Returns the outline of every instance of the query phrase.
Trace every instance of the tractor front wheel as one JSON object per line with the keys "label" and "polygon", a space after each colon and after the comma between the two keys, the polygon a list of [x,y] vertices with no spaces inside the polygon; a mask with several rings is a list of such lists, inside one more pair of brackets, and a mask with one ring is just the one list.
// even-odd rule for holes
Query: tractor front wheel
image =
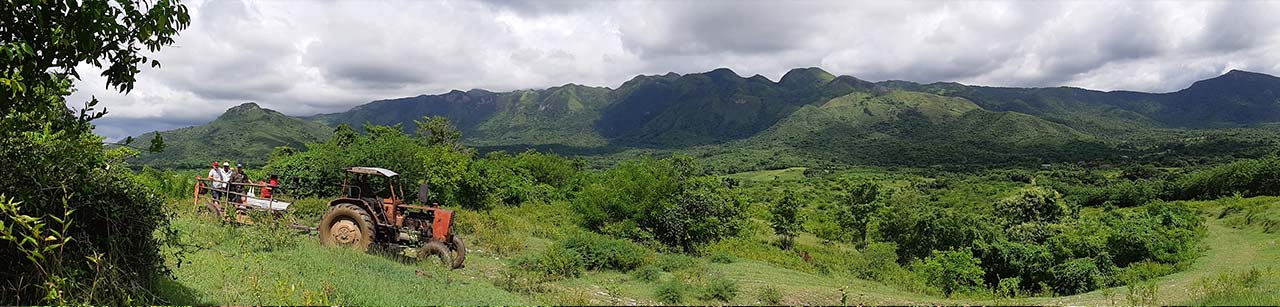
{"label": "tractor front wheel", "polygon": [[419,248],[418,255],[418,261],[429,261],[432,256],[438,256],[441,265],[447,267],[451,267],[451,256],[448,247],[441,243],[436,241],[431,241]]}
{"label": "tractor front wheel", "polygon": [[373,240],[372,220],[365,211],[349,204],[342,204],[332,207],[322,218],[319,227],[321,244],[328,246],[346,246],[361,251],[367,251]]}
{"label": "tractor front wheel", "polygon": [[461,239],[455,235],[452,240],[447,244],[434,240],[424,245],[419,249],[418,256],[418,261],[428,261],[434,256],[439,257],[439,261],[442,266],[454,269],[462,268],[465,260],[466,251],[465,245]]}
{"label": "tractor front wheel", "polygon": [[463,267],[467,251],[465,244],[459,236],[454,235],[452,238],[451,247],[453,260],[450,268],[457,269]]}

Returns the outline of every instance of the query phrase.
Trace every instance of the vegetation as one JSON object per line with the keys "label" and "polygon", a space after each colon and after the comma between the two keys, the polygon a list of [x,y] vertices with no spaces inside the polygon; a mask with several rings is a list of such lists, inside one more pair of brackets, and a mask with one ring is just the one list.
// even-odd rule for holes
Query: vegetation
{"label": "vegetation", "polygon": [[65,101],[79,77],[78,66],[89,65],[103,69],[107,87],[126,93],[134,88],[140,65],[160,66],[159,62],[145,57],[143,50],[154,52],[174,42],[174,37],[190,23],[186,7],[175,1],[5,1],[0,6],[0,96],[5,97],[0,106],[0,166],[6,170],[0,177],[0,260],[11,261],[0,269],[0,303],[10,305],[134,304],[160,301],[149,291],[151,281],[165,277],[160,247],[173,237],[167,226],[169,218],[153,192],[134,181],[124,160],[139,153],[131,148],[105,149],[101,137],[93,134],[91,121],[106,114],[95,109],[98,100],[85,101],[80,109],[67,106],[81,103]]}
{"label": "vegetation", "polygon": [[[79,64],[103,66],[109,86],[128,93],[145,58],[138,52],[166,47],[189,22],[185,7],[174,2],[22,1],[0,4],[0,20],[5,20],[1,85],[8,100],[0,108],[0,158],[11,171],[0,176],[0,258],[17,261],[0,269],[0,297],[8,304],[396,304],[406,302],[445,304],[944,304],[1115,304],[1121,295],[1127,304],[1276,304],[1280,253],[1273,236],[1280,227],[1280,160],[1271,152],[1280,135],[1263,127],[1236,126],[1273,122],[1276,78],[1237,71],[1167,95],[1095,92],[1078,89],[1009,89],[892,81],[872,83],[811,68],[792,70],[777,83],[759,76],[744,78],[726,69],[687,75],[640,76],[614,89],[574,85],[499,93],[479,90],[374,102],[347,112],[297,119],[250,104],[235,107],[209,125],[145,135],[149,154],[132,147],[133,138],[109,149],[91,132],[95,100],[76,110],[65,106]],[[348,166],[378,166],[398,171],[406,185],[426,184],[428,201],[458,210],[455,230],[472,244],[467,269],[451,271],[403,257],[411,252],[388,247],[369,254],[326,248],[288,226],[318,221]],[[294,201],[291,210],[277,214],[253,213],[241,224],[200,213],[188,200],[205,162],[226,157],[264,168],[249,172],[256,179],[274,173],[283,179],[277,195]],[[201,151],[212,141],[230,150]],[[1201,105],[1203,99],[1220,99],[1231,104]],[[1238,108],[1202,116],[1206,108]]]}

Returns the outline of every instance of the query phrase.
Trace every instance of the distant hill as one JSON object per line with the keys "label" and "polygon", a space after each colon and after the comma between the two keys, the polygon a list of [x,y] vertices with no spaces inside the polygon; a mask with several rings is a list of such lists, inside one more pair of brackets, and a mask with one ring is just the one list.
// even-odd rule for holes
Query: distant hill
{"label": "distant hill", "polygon": [[[254,103],[245,103],[229,109],[213,121],[203,125],[160,132],[166,146],[164,151],[157,153],[144,153],[138,158],[136,163],[168,168],[206,168],[213,160],[244,163],[250,165],[260,165],[265,163],[268,156],[276,146],[289,146],[300,150],[305,149],[305,144],[326,139],[332,133],[333,128],[314,122],[288,116],[273,110],[264,109]],[[145,145],[150,143],[155,133],[147,133],[135,138],[137,143]]]}
{"label": "distant hill", "polygon": [[883,82],[883,86],[912,91],[919,91],[966,98],[989,110],[1018,112],[1037,116],[1087,131],[1103,133],[1121,133],[1148,128],[1221,128],[1246,126],[1280,121],[1280,78],[1264,74],[1232,70],[1221,76],[1196,82],[1185,89],[1169,93],[1147,93],[1127,91],[1104,92],[1070,87],[1042,88],[1020,88],[969,86],[952,83],[938,83],[923,85],[903,81]]}
{"label": "distant hill", "polygon": [[[1160,150],[1150,143],[1161,135],[1196,137],[1198,129],[1245,128],[1280,122],[1280,77],[1235,70],[1172,93],[1108,92],[1069,87],[1023,88],[973,86],[956,83],[921,84],[905,81],[868,82],[851,76],[837,76],[814,67],[791,70],[776,82],[759,75],[743,77],[726,68],[691,74],[640,75],[614,88],[570,84],[544,89],[492,92],[478,89],[376,101],[342,112],[295,119],[248,104],[227,112],[261,110],[260,117],[224,115],[208,125],[164,132],[171,149],[167,154],[143,156],[147,164],[162,165],[175,161],[212,159],[216,156],[242,157],[246,161],[261,161],[272,146],[296,146],[325,137],[334,125],[346,123],[358,128],[365,123],[387,125],[402,124],[407,132],[415,130],[414,120],[436,115],[450,118],[463,132],[465,143],[491,150],[547,149],[564,154],[604,155],[637,149],[662,152],[685,151],[740,160],[749,165],[792,158],[797,163],[866,164],[1025,163],[1086,160],[1120,156],[1114,149],[1126,146]],[[196,138],[240,136],[225,143],[258,139],[262,145],[238,151],[202,151]],[[252,133],[265,125],[289,127],[273,133]]]}

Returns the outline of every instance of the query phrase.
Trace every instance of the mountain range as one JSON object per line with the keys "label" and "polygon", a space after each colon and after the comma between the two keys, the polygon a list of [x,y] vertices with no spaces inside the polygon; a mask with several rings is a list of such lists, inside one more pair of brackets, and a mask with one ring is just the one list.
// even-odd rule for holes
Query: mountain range
{"label": "mountain range", "polygon": [[[249,104],[237,106],[207,125],[161,132],[170,148],[167,152],[142,156],[143,164],[163,165],[187,157],[213,158],[212,154],[259,164],[274,145],[296,147],[325,138],[333,125],[346,124],[358,128],[365,123],[385,125],[401,124],[409,133],[415,129],[414,120],[436,115],[447,117],[463,131],[465,143],[487,150],[518,150],[534,148],[568,154],[600,155],[681,151],[747,168],[789,165],[1035,163],[1105,160],[1129,155],[1123,150],[1158,134],[1171,144],[1231,129],[1271,129],[1268,123],[1280,122],[1280,77],[1235,70],[1175,92],[1098,91],[1072,87],[1026,88],[974,86],[948,82],[924,84],[905,81],[870,82],[849,76],[836,76],[818,68],[794,68],[776,82],[759,75],[744,77],[724,68],[701,73],[638,76],[614,88],[569,84],[545,89],[493,92],[479,89],[374,101],[343,112],[295,118]],[[244,149],[198,152],[220,137],[231,134],[246,143]],[[269,134],[254,133],[267,123],[276,128]]]}

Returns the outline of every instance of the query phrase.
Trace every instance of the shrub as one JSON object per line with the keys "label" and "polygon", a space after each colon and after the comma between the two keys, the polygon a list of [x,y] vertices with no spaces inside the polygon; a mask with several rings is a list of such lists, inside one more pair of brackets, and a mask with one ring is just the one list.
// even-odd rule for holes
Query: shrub
{"label": "shrub", "polygon": [[1022,296],[1021,285],[1022,279],[1017,277],[1006,278],[1000,279],[997,285],[996,292],[997,297],[1004,298],[1014,298]]}
{"label": "shrub", "polygon": [[598,234],[583,232],[574,232],[560,242],[557,246],[570,251],[578,256],[582,265],[591,270],[610,269],[621,271],[629,271],[642,265],[648,253],[645,249],[629,241],[608,238]]}
{"label": "shrub", "polygon": [[580,259],[582,257],[573,251],[560,246],[551,246],[541,253],[530,256],[521,257],[514,260],[514,265],[528,271],[540,273],[548,279],[554,280],[578,277],[584,271],[584,267]]}
{"label": "shrub", "polygon": [[624,225],[617,234],[629,235],[631,239],[639,241],[655,241],[677,250],[691,252],[700,245],[736,235],[745,205],[722,179],[709,176],[701,176],[689,157],[655,160],[647,157],[640,160],[624,162],[606,172],[576,195],[572,206],[580,216],[585,227],[594,231],[603,232],[612,225]]}
{"label": "shrub", "polygon": [[734,262],[734,257],[725,252],[721,251],[713,252],[709,258],[709,261],[713,263],[728,264]]}
{"label": "shrub", "polygon": [[1175,268],[1171,265],[1152,261],[1140,261],[1129,265],[1119,271],[1115,278],[1119,282],[1126,284],[1134,284],[1157,277],[1166,275],[1173,272]]}
{"label": "shrub", "polygon": [[1030,222],[1056,222],[1074,213],[1073,209],[1064,201],[1059,193],[1051,189],[1040,187],[1030,187],[1021,190],[1015,195],[1004,198],[996,202],[994,207],[996,215],[1002,219],[1008,224],[1016,224]]}
{"label": "shrub", "polygon": [[654,295],[660,302],[668,304],[678,304],[684,301],[684,290],[686,286],[678,281],[673,280],[662,284],[657,287]]}
{"label": "shrub", "polygon": [[632,276],[641,281],[648,282],[652,282],[656,281],[660,278],[662,271],[661,269],[655,266],[644,266],[637,269],[632,272]]}
{"label": "shrub", "polygon": [[718,276],[709,280],[706,286],[700,293],[699,298],[706,300],[718,300],[724,302],[728,302],[737,296],[739,289],[737,282],[722,276]]}
{"label": "shrub", "polygon": [[975,287],[981,287],[985,273],[982,268],[980,260],[973,255],[969,250],[934,251],[932,255],[913,264],[913,270],[920,273],[929,283],[941,289],[945,295],[949,296],[953,293]]}
{"label": "shrub", "polygon": [[987,219],[975,214],[913,201],[895,202],[889,206],[876,212],[872,219],[871,235],[875,241],[895,243],[898,249],[899,264],[929,256],[934,249],[942,250],[971,247],[975,241],[998,236],[1001,231]]}
{"label": "shrub", "polygon": [[1212,199],[1227,196],[1238,193],[1246,197],[1262,195],[1280,195],[1280,158],[1273,157],[1265,159],[1249,160],[1240,160],[1180,176],[1169,193],[1172,199]]}
{"label": "shrub", "polygon": [[759,301],[769,305],[780,305],[782,300],[782,295],[781,291],[776,288],[772,286],[767,285],[762,287],[758,293],[758,299]]}
{"label": "shrub", "polygon": [[881,280],[889,270],[899,268],[897,261],[897,248],[895,244],[883,242],[870,242],[861,252],[861,257],[855,262],[855,267],[850,269],[861,278],[877,280]]}
{"label": "shrub", "polygon": [[1051,271],[1053,278],[1052,286],[1061,294],[1067,295],[1085,292],[1098,288],[1104,285],[1104,277],[1095,260],[1090,258],[1075,258],[1062,263],[1054,267]]}

